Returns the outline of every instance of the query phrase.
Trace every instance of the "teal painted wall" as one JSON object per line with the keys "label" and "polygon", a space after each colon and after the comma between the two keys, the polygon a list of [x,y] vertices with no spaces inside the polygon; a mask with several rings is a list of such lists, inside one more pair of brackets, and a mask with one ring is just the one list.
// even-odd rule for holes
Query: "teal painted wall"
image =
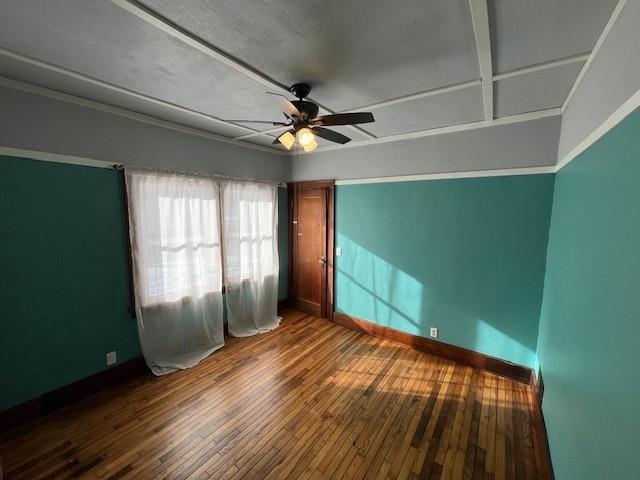
{"label": "teal painted wall", "polygon": [[557,174],[553,207],[544,295],[539,334],[539,359],[545,383],[543,407],[556,477],[561,480],[638,479],[640,474],[640,456],[638,452],[640,389],[638,367],[640,345],[640,109],[617,126]]}
{"label": "teal painted wall", "polygon": [[[0,411],[98,372],[106,368],[105,353],[116,349],[119,363],[141,354],[135,319],[128,313],[129,303],[126,226],[123,210],[122,182],[119,173],[112,170],[0,156],[0,312],[0,362],[3,372],[0,376]],[[287,188],[279,188],[279,251],[281,272],[279,298],[287,297]]]}
{"label": "teal painted wall", "polygon": [[135,320],[128,312],[129,302],[127,253],[121,180],[118,172],[106,169],[66,165],[0,156],[0,307],[2,314],[0,322],[0,410],[95,373],[106,368],[105,352],[117,350],[119,363],[140,354]]}
{"label": "teal painted wall", "polygon": [[553,188],[553,175],[516,176],[338,186],[336,194],[336,246],[342,248],[343,255],[336,258],[336,310],[409,333],[428,337],[430,325],[440,328],[439,340],[527,366],[534,366]]}

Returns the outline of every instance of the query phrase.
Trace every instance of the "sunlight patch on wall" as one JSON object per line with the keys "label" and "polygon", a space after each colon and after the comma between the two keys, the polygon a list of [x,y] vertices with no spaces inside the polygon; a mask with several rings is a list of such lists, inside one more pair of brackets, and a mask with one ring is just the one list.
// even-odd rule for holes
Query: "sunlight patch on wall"
{"label": "sunlight patch on wall", "polygon": [[336,305],[350,305],[349,314],[368,319],[376,319],[376,323],[388,326],[400,323],[407,326],[405,331],[419,335],[419,327],[422,310],[423,287],[419,281],[364,248],[343,235],[337,234],[337,244],[342,248],[343,256],[349,258],[348,268],[341,268],[341,259],[337,259],[337,276]]}

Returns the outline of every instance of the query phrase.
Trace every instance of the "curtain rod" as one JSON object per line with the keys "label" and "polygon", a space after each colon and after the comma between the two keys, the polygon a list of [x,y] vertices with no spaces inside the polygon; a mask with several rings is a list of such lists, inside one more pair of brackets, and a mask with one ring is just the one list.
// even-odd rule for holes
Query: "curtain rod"
{"label": "curtain rod", "polygon": [[128,166],[119,163],[117,164],[112,164],[114,169],[123,171],[127,169],[150,172],[156,172],[168,174],[214,178],[222,180],[227,180],[263,183],[280,187],[286,187],[287,183],[261,179],[249,178],[235,177],[203,172],[198,172],[184,171],[146,167]]}

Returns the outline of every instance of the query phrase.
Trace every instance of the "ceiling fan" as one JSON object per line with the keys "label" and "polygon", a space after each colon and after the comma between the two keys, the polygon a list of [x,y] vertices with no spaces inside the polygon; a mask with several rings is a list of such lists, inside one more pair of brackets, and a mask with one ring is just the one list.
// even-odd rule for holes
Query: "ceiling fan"
{"label": "ceiling fan", "polygon": [[289,89],[298,100],[288,100],[284,94],[269,92],[267,94],[281,96],[283,100],[284,115],[286,122],[255,120],[227,120],[228,122],[243,123],[263,123],[290,129],[279,135],[272,144],[282,144],[287,150],[291,149],[297,140],[299,145],[307,152],[313,151],[318,145],[315,138],[317,136],[336,143],[344,144],[350,141],[349,137],[323,127],[328,126],[353,125],[374,122],[373,114],[368,112],[342,113],[318,116],[319,108],[317,104],[303,99],[310,93],[311,86],[304,83],[293,84]]}

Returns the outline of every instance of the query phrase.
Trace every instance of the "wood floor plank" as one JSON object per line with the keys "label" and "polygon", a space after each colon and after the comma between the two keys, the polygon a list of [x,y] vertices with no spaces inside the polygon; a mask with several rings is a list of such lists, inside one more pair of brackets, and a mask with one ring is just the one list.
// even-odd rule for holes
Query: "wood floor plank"
{"label": "wood floor plank", "polygon": [[98,394],[58,412],[0,434],[0,452],[6,479],[59,479],[76,478],[110,480],[141,479],[383,479],[533,479],[538,478],[536,457],[531,396],[528,386],[336,325],[325,320],[288,309],[279,329],[252,338],[228,339],[225,347],[191,369],[160,377],[147,376]]}

